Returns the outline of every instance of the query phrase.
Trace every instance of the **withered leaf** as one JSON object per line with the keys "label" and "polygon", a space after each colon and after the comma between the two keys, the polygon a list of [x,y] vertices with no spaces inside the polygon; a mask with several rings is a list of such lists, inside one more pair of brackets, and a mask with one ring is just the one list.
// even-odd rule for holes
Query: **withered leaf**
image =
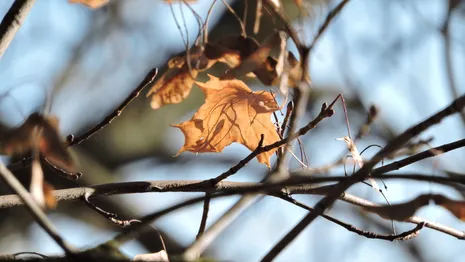
{"label": "withered leaf", "polygon": [[465,201],[461,201],[453,200],[441,195],[432,195],[432,198],[435,203],[435,204],[439,205],[448,210],[459,219],[463,221],[465,221]]}
{"label": "withered leaf", "polygon": [[99,8],[109,3],[109,0],[68,0],[69,3],[77,3],[82,4],[90,8],[95,9]]}
{"label": "withered leaf", "polygon": [[43,188],[45,204],[45,207],[49,209],[55,209],[57,205],[57,200],[54,194],[54,192],[55,188],[50,184],[44,181]]}
{"label": "withered leaf", "polygon": [[363,207],[364,210],[374,213],[386,219],[400,221],[405,221],[409,218],[413,216],[417,210],[424,206],[428,204],[430,200],[430,195],[421,195],[416,198],[403,204],[386,205],[366,207]]}
{"label": "withered leaf", "polygon": [[4,152],[9,155],[21,155],[34,149],[38,150],[42,156],[46,158],[52,164],[68,172],[76,172],[75,164],[71,156],[67,150],[64,142],[62,141],[58,132],[58,119],[54,117],[45,117],[37,113],[32,113],[23,124],[16,128],[11,130],[6,134],[1,147]]}
{"label": "withered leaf", "polygon": [[[253,41],[249,44],[244,44],[239,48],[245,48],[241,55],[242,61],[239,65],[227,71],[228,72],[219,79],[232,79],[237,78],[262,67],[263,67],[273,48],[279,45],[281,40],[278,32],[271,35],[265,39],[261,46],[256,47],[251,43],[255,43]],[[243,42],[244,40],[247,38],[243,38]],[[245,41],[250,41],[249,39]]]}
{"label": "withered leaf", "polygon": [[[278,62],[275,58],[269,55],[272,48],[280,43],[279,32],[267,38],[262,46],[254,39],[250,37],[236,36],[229,36],[222,39],[216,43],[207,45],[205,51],[206,56],[210,59],[226,64],[234,69],[229,70],[225,75],[221,76],[222,79],[229,79],[236,78],[251,72],[265,85],[278,85],[279,79],[276,69]],[[302,71],[300,63],[291,52],[286,51],[286,55],[290,68],[288,74],[288,86],[295,88],[302,79]],[[304,80],[310,81],[307,73]]]}
{"label": "withered leaf", "polygon": [[220,44],[215,44],[207,43],[205,47],[205,54],[207,58],[211,61],[223,63],[229,66],[230,67],[234,67],[240,64],[241,60],[240,53],[238,50],[231,49],[224,46],[218,45]]}
{"label": "withered leaf", "polygon": [[[167,104],[176,104],[182,102],[189,95],[196,78],[199,72],[206,70],[212,66],[216,61],[208,59],[204,51],[204,47],[196,46],[187,51],[175,56],[168,61],[168,70],[156,81],[147,94],[147,98],[151,96],[152,101],[150,106],[154,109],[158,109]],[[188,59],[189,58],[190,63],[187,63]]]}
{"label": "withered leaf", "polygon": [[185,66],[189,58],[189,60],[191,69],[194,69],[198,71],[203,71],[208,69],[217,61],[212,61],[206,56],[205,52],[205,48],[201,46],[194,46],[194,47],[175,56],[168,61],[168,68],[181,68]]}
{"label": "withered leaf", "polygon": [[[231,69],[220,79],[232,79],[243,75],[256,76],[260,81],[266,85],[276,85],[279,81],[276,71],[277,60],[269,55],[272,48],[279,44],[281,40],[280,34],[276,33],[267,38],[264,42],[262,46],[254,39],[250,37],[236,36],[229,36],[222,39],[215,43],[206,43],[205,46],[194,46],[189,50],[173,57],[168,62],[168,70],[160,77],[147,94],[152,99],[151,106],[153,109],[157,109],[167,104],[174,104],[182,102],[189,95],[198,73],[208,69],[218,62],[227,64]],[[289,74],[289,85],[294,88],[300,80],[301,73],[300,65],[296,58],[289,52],[288,59],[288,63],[291,67]]]}
{"label": "withered leaf", "polygon": [[147,97],[151,96],[152,101],[150,106],[154,109],[158,109],[167,104],[176,104],[182,102],[189,95],[198,73],[196,70],[189,71],[189,69],[186,65],[181,68],[174,68],[169,70],[164,73],[161,77],[152,87],[147,94]]}
{"label": "withered leaf", "polygon": [[[205,83],[196,82],[205,94],[205,102],[194,115],[191,120],[173,126],[181,129],[185,137],[185,142],[178,154],[185,151],[198,152],[220,152],[227,146],[234,142],[240,143],[246,146],[248,149],[253,150],[257,147],[262,134],[264,135],[264,145],[273,143],[279,140],[279,137],[275,127],[271,121],[271,113],[279,109],[279,107],[270,93],[262,91],[260,92],[252,92],[245,83],[239,80],[221,80],[209,74],[210,80]],[[259,162],[270,166],[270,158],[276,149],[261,154],[257,156]]]}
{"label": "withered leaf", "polygon": [[253,53],[260,47],[259,43],[254,39],[250,37],[245,37],[238,35],[230,35],[232,36],[227,36],[221,39],[215,43],[208,43],[205,48],[205,53],[208,59],[226,64],[232,68],[239,66],[243,60],[250,56]]}

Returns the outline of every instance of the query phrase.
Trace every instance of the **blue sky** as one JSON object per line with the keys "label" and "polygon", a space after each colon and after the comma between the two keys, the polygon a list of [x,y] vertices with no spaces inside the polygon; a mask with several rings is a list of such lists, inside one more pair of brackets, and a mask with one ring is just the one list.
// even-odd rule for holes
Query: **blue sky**
{"label": "blue sky", "polygon": [[[71,5],[64,1],[38,1],[0,63],[0,93],[12,90],[0,103],[0,120],[12,126],[18,125],[32,112],[41,108],[47,100],[47,93],[55,88],[50,112],[61,119],[60,127],[63,134],[73,133],[100,120],[126,97],[135,82],[153,65],[161,66],[170,56],[184,48],[168,6],[161,2],[141,1],[126,1],[117,16],[122,24],[114,26],[102,41],[87,48],[85,57],[76,67],[68,81],[57,86],[57,77],[69,62],[80,41],[88,32],[92,22],[104,25],[105,11],[91,11],[79,5]],[[442,108],[451,101],[444,64],[443,40],[439,30],[445,15],[445,1],[388,1],[352,0],[323,36],[312,55],[310,66],[315,89],[333,90],[349,97],[355,92],[359,93],[365,106],[376,104],[380,109],[380,117],[375,128],[379,130],[388,127],[395,132],[400,132]],[[221,260],[256,261],[307,213],[278,199],[266,198],[240,216],[214,243],[209,250]],[[278,261],[307,261],[311,258],[327,261],[374,261],[391,261],[393,256],[399,261],[411,261],[403,243],[393,243],[359,237],[319,218],[278,257]],[[181,170],[175,166],[159,165],[151,159],[143,159],[117,168],[114,180],[119,181],[170,179],[206,179],[225,171],[228,167],[220,163],[207,167],[193,162],[189,168]],[[326,164],[337,157],[346,145],[334,139],[346,135],[340,107],[336,116],[324,123],[335,128],[317,130],[304,143],[313,166]],[[0,252],[33,251],[48,253],[61,253],[60,249],[35,223],[20,233],[14,233],[0,240]],[[115,233],[54,213],[51,218],[68,241],[80,247],[96,244],[109,238]],[[452,256],[465,245],[452,237],[430,230],[423,230],[418,238],[413,240],[431,261],[460,261],[460,256]],[[200,204],[158,220],[155,225],[167,231],[182,244],[188,245],[194,240],[202,212]],[[116,198],[131,205],[135,214],[142,215],[194,196],[196,194],[167,193],[124,196]],[[409,200],[421,193],[438,192],[457,198],[458,194],[443,187],[426,183],[412,183],[389,181],[388,199],[393,203]],[[405,171],[439,174],[441,169],[463,172],[464,149],[410,166]],[[434,136],[434,146],[463,138],[463,124],[458,116],[452,116],[423,134],[422,138]],[[453,19],[454,67],[460,93],[464,93],[463,80],[463,43],[460,33],[464,23],[458,15]],[[465,226],[447,212],[432,205],[419,210],[418,215],[460,229]],[[254,161],[230,180],[236,181],[259,181],[266,169]],[[296,25],[311,38],[325,16],[326,8],[313,10],[311,16],[302,24]],[[340,203],[329,213],[360,226],[365,226],[357,210]],[[183,137],[179,131],[166,132],[166,148],[174,154],[183,143]],[[237,198],[213,201],[209,223],[219,217]],[[366,187],[356,186],[350,192],[382,203],[381,197]],[[222,157],[244,157],[248,151],[239,145],[233,145],[222,153]],[[144,252],[139,244],[132,242],[124,247],[124,251],[131,256]],[[197,27],[193,16],[186,15],[191,42],[195,38]],[[358,144],[359,149],[374,143],[383,144],[377,137],[369,136]],[[198,12],[204,15],[211,2],[205,0],[193,5]],[[1,1],[0,16],[6,12],[12,1]],[[312,205],[319,197],[297,196]],[[397,223],[397,231],[413,227]],[[119,55],[120,64],[106,64]],[[225,7],[218,3],[216,19]],[[318,104],[333,99],[328,96],[323,96]],[[356,130],[359,120],[352,121],[352,129]],[[186,112],[184,119],[189,118],[193,112]],[[176,5],[175,12],[180,18],[180,12]],[[214,156],[198,155],[199,159]]]}

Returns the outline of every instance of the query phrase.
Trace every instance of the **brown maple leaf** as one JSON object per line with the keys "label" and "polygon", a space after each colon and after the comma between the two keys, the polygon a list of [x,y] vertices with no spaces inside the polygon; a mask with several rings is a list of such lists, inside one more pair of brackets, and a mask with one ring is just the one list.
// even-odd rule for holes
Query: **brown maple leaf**
{"label": "brown maple leaf", "polygon": [[[240,143],[246,146],[249,150],[253,150],[258,146],[262,133],[264,136],[263,144],[267,145],[275,142],[280,139],[275,127],[271,121],[271,113],[279,109],[279,107],[271,94],[264,91],[252,92],[245,83],[239,80],[221,80],[209,74],[210,80],[205,83],[196,82],[205,94],[205,102],[194,115],[191,120],[173,126],[181,129],[185,137],[185,142],[182,148],[179,150],[178,155],[184,151],[199,152],[220,152],[227,146],[234,142]],[[263,153],[257,156],[259,162],[270,166],[270,158],[276,150],[276,149]]]}

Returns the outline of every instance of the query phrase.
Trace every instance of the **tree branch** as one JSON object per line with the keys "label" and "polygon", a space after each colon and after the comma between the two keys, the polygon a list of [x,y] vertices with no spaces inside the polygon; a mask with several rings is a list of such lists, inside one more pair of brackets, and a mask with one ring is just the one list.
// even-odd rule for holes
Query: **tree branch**
{"label": "tree branch", "polygon": [[[68,146],[73,146],[81,143],[86,140],[109,124],[118,116],[119,116],[129,103],[133,101],[139,95],[142,90],[153,82],[159,70],[155,68],[150,70],[142,81],[124,101],[111,113],[106,117],[99,123],[80,136],[76,137],[72,135],[67,136]],[[8,165],[8,169],[13,171],[18,169],[27,167],[30,163],[31,157],[27,157],[15,162]],[[46,161],[49,167],[58,172],[64,175],[67,179],[75,180],[79,178],[82,174],[78,173],[69,173],[65,171],[58,168]]]}
{"label": "tree branch", "polygon": [[[363,167],[356,172],[352,177],[359,179],[364,179],[368,177],[372,168],[384,158],[394,152],[401,147],[411,139],[432,126],[439,123],[444,118],[462,110],[465,105],[465,94],[455,100],[448,106],[432,116],[410,128],[390,142],[372,158],[369,162],[365,163]],[[339,183],[333,190],[333,191],[317,203],[315,207],[315,212],[311,212],[306,216],[283,238],[266,254],[262,261],[271,261],[282,251],[314,220],[336,201],[337,198],[355,182],[347,182]]]}
{"label": "tree branch", "polygon": [[14,37],[17,31],[18,31],[32,7],[36,0],[15,0],[7,13],[2,20],[0,27],[0,60],[4,53],[10,44]]}
{"label": "tree branch", "polygon": [[86,140],[112,122],[115,118],[119,116],[129,103],[133,101],[137,97],[138,97],[141,91],[152,83],[157,75],[159,69],[155,68],[150,70],[142,81],[130,95],[123,101],[121,105],[116,108],[111,114],[106,117],[98,124],[83,134],[77,137],[70,135],[68,136],[69,146],[73,146],[81,143]]}
{"label": "tree branch", "polygon": [[436,156],[465,146],[465,138],[457,141],[432,148],[411,156],[410,156],[398,161],[395,161],[387,165],[374,169],[370,174],[375,175],[386,173],[391,171],[396,170],[411,164],[427,158]]}
{"label": "tree branch", "polygon": [[[360,229],[350,224],[344,222],[325,214],[320,215],[326,219],[348,230],[349,231],[368,238],[373,239],[378,239],[390,241],[401,240],[407,240],[416,237],[419,233],[421,229],[425,226],[425,222],[418,223],[416,227],[412,229],[399,234],[392,234],[386,235]],[[311,212],[315,210],[314,209],[300,202],[289,196],[283,195],[278,197],[282,199]]]}
{"label": "tree branch", "polygon": [[[211,185],[207,180],[170,180],[140,181],[102,184],[90,187],[79,187],[67,189],[55,190],[54,195],[58,201],[68,201],[95,198],[93,197],[120,195],[125,194],[162,192],[198,192],[214,194],[220,193],[237,194],[256,193],[273,195],[284,190],[291,194],[314,194],[323,195],[327,194],[337,186],[337,184],[322,186],[318,186],[323,183],[332,182],[354,183],[364,181],[348,176],[301,176],[302,173],[296,172],[287,180],[265,183],[241,182],[235,182],[223,181],[215,185]],[[382,174],[374,176],[370,176],[370,178],[395,179],[399,179],[430,182],[441,184],[457,183],[465,185],[465,178],[459,177],[441,177],[418,174]],[[15,207],[25,205],[17,195],[4,195],[0,197],[0,209]]]}
{"label": "tree branch", "polygon": [[[325,195],[332,192],[336,185],[317,187],[301,184],[310,183],[317,183],[331,181],[330,177],[298,177],[297,180],[294,176],[285,181],[269,183],[227,182],[221,182],[213,187],[206,184],[199,180],[189,181],[178,181],[174,180],[164,181],[131,182],[107,184],[91,187],[87,187],[59,190],[55,191],[55,195],[58,201],[85,199],[86,194],[90,197],[135,193],[152,192],[208,192],[212,198],[237,194],[257,193],[280,197],[284,191],[289,194],[312,194]],[[163,215],[182,207],[204,201],[205,197],[190,200],[186,203],[178,204],[163,211],[158,212],[142,219],[142,224],[129,227],[130,229],[137,231],[131,233],[126,232],[127,236],[121,236],[119,240],[125,240],[138,233],[135,232],[143,229],[144,221],[146,223]],[[418,217],[412,217],[407,221],[416,224],[426,222],[425,226],[432,229],[451,235],[459,239],[465,239],[465,233],[461,231],[436,223],[430,222]],[[403,174],[377,176],[386,179],[410,179],[427,181],[432,180],[439,182],[453,181],[463,183],[465,183],[465,178],[457,179],[458,178],[437,177]],[[340,200],[362,207],[377,205],[361,198],[345,193],[339,196]],[[0,208],[4,208],[22,205],[24,203],[15,195],[0,196]],[[344,176],[340,176],[332,180],[349,181],[354,178]],[[198,185],[197,190],[193,185]]]}
{"label": "tree branch", "polygon": [[10,171],[6,168],[4,164],[0,162],[0,174],[2,178],[6,183],[11,190],[16,193],[19,199],[24,202],[27,208],[34,218],[35,220],[69,256],[77,252],[76,250],[63,239],[59,235],[56,229],[48,219],[46,215],[27,191]]}

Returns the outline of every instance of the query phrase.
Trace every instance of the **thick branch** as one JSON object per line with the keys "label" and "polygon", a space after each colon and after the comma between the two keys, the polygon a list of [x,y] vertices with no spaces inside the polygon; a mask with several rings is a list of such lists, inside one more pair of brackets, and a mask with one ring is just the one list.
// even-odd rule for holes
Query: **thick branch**
{"label": "thick branch", "polygon": [[[223,181],[214,185],[204,180],[172,180],[140,181],[102,184],[90,187],[80,187],[53,191],[57,201],[67,201],[84,199],[87,195],[90,198],[101,196],[108,196],[126,194],[158,192],[200,192],[213,194],[220,193],[238,194],[255,193],[263,193],[271,195],[284,190],[290,194],[313,194],[324,195],[328,193],[338,185],[319,186],[319,184],[330,182],[347,182],[352,183],[364,181],[348,176],[334,176],[330,177],[326,176],[299,176],[299,173],[294,173],[291,178],[282,181],[269,183],[237,182],[231,182]],[[465,184],[465,178],[459,177],[433,177],[429,175],[413,174],[399,174],[388,174],[372,176],[369,178],[396,179],[406,179],[410,180],[432,182],[442,184],[458,183]],[[9,208],[23,205],[23,203],[17,195],[4,195],[0,197],[0,209],[5,208]]]}

